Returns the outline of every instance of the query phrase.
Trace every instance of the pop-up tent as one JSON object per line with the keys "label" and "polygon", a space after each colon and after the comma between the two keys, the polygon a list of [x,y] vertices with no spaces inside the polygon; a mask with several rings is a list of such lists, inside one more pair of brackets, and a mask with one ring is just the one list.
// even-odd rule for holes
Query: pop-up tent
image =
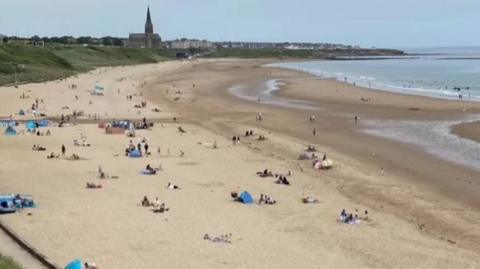
{"label": "pop-up tent", "polygon": [[131,158],[138,158],[142,157],[142,155],[141,151],[140,151],[137,149],[130,151],[129,156]]}
{"label": "pop-up tent", "polygon": [[26,124],[26,128],[29,129],[35,129],[37,128],[37,124],[33,121],[28,121]]}
{"label": "pop-up tent", "polygon": [[76,259],[74,260],[65,267],[65,269],[83,269],[83,265],[80,259]]}
{"label": "pop-up tent", "polygon": [[14,202],[11,198],[10,196],[0,196],[0,214],[8,213],[12,213],[16,212],[16,208]]}
{"label": "pop-up tent", "polygon": [[97,83],[91,93],[91,95],[104,95],[104,88],[98,84]]}
{"label": "pop-up tent", "polygon": [[18,114],[22,116],[26,115],[25,114],[25,111],[22,109],[21,108]]}
{"label": "pop-up tent", "polygon": [[254,202],[254,200],[252,196],[249,192],[245,191],[241,193],[239,197],[239,201],[245,204],[250,204]]}
{"label": "pop-up tent", "polygon": [[17,133],[15,129],[11,126],[8,126],[10,127],[6,127],[8,128],[6,129],[4,134],[8,136],[12,136],[17,135]]}
{"label": "pop-up tent", "polygon": [[49,123],[50,122],[46,119],[43,119],[38,122],[39,127],[48,127]]}

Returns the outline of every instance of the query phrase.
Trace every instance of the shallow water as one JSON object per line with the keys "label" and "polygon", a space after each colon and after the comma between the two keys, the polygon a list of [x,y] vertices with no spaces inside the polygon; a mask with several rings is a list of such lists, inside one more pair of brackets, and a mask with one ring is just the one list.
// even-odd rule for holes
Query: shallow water
{"label": "shallow water", "polygon": [[306,72],[317,76],[333,78],[367,88],[448,99],[459,99],[459,95],[462,95],[462,99],[480,101],[480,48],[451,48],[435,49],[427,49],[407,50],[408,53],[431,53],[436,55],[426,55],[399,57],[393,57],[389,59],[377,59],[322,61],[294,62],[275,63],[267,66],[279,67]]}
{"label": "shallow water", "polygon": [[259,102],[265,104],[278,106],[290,108],[295,108],[309,110],[321,110],[322,108],[312,102],[305,101],[280,97],[273,94],[275,91],[279,90],[280,86],[284,85],[284,83],[274,79],[265,82],[255,87],[242,84],[238,84],[234,85],[228,89],[228,92],[239,98],[255,102]]}
{"label": "shallow water", "polygon": [[392,139],[406,143],[419,146],[427,152],[444,160],[463,165],[474,169],[480,171],[480,143],[461,137],[451,133],[451,127],[458,124],[470,122],[478,120],[479,115],[470,115],[462,119],[447,121],[421,121],[381,120],[373,121],[375,120],[362,121],[365,126],[363,132],[373,135]]}

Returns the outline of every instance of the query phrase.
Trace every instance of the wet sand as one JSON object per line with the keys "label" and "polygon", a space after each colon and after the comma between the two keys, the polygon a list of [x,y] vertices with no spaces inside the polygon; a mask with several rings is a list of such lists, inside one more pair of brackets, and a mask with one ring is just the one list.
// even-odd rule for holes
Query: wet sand
{"label": "wet sand", "polygon": [[480,121],[474,121],[474,122],[459,124],[452,127],[452,133],[453,133],[462,137],[464,137],[476,142],[480,143]]}

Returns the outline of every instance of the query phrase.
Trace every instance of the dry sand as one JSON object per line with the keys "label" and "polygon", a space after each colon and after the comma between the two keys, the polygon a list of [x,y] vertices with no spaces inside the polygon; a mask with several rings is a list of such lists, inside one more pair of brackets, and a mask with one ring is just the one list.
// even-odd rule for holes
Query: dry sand
{"label": "dry sand", "polygon": [[[324,128],[318,137],[312,138],[305,134],[308,124],[303,121],[310,112],[266,106],[236,99],[224,90],[235,83],[256,83],[270,77],[309,81],[308,76],[294,72],[258,67],[265,61],[213,60],[197,62],[171,62],[154,65],[103,69],[63,81],[19,86],[20,89],[0,88],[1,105],[0,114],[7,116],[30,106],[35,98],[44,98],[45,108],[41,111],[52,117],[74,109],[105,118],[146,118],[162,121],[151,130],[138,131],[135,140],[146,137],[153,153],[150,157],[133,159],[123,156],[130,139],[124,135],[108,135],[95,124],[68,125],[62,128],[51,127],[52,136],[21,135],[13,137],[0,136],[0,189],[2,193],[22,193],[34,195],[38,208],[0,217],[18,233],[56,262],[63,265],[76,257],[95,262],[101,268],[316,268],[475,268],[480,266],[480,232],[478,226],[480,214],[474,203],[465,203],[446,193],[444,188],[435,188],[415,170],[444,163],[420,153],[411,160],[421,162],[406,179],[394,169],[403,170],[404,166],[394,163],[386,167],[384,175],[371,157],[359,158],[365,152],[351,140],[352,127],[337,115],[344,108],[353,104],[325,104],[331,111],[316,122]],[[313,171],[309,161],[296,161],[297,152],[313,141],[335,161],[335,169],[328,171]],[[245,205],[231,201],[229,195],[232,190],[248,190],[257,198],[264,192],[278,201],[276,205]],[[358,225],[339,224],[336,219],[343,208],[348,211],[369,209],[371,219]],[[291,187],[274,184],[272,178],[260,178],[254,173],[266,168],[282,174],[292,170]],[[164,214],[156,214],[138,204],[143,196],[159,197],[171,210]],[[75,153],[86,159],[77,161],[61,159],[48,160],[45,156],[52,151],[59,153],[61,144],[67,145],[67,155]],[[232,244],[213,243],[202,239],[205,233],[215,236],[232,232]],[[90,96],[87,91],[92,88],[96,80],[106,87],[106,96]],[[139,173],[148,164],[164,167],[158,175],[148,176]],[[263,142],[242,135],[247,128],[268,136]],[[71,142],[85,134],[92,147],[74,147]],[[400,147],[377,152],[389,156],[391,150],[408,155],[416,149]],[[99,165],[109,174],[120,178],[97,179],[95,174]],[[305,205],[299,200],[308,195],[318,197],[321,203]],[[478,194],[478,181],[472,185],[458,181],[459,189],[468,187]],[[84,188],[87,181],[102,184],[103,188],[94,190]],[[149,100],[146,109],[134,109],[133,105],[142,101],[144,97]],[[230,135],[241,135],[242,145],[232,146]],[[33,143],[47,147],[46,152],[32,152]],[[265,122],[255,123],[256,111],[263,111]],[[168,181],[179,185],[182,190],[166,190]],[[125,95],[138,93],[133,102],[126,100]],[[18,99],[23,91],[31,95],[30,99]],[[393,142],[379,141],[379,145],[390,147]],[[79,85],[77,90],[67,89],[72,82]],[[338,150],[333,142],[344,141]],[[170,122],[173,116],[180,118],[177,123]],[[210,146],[216,139],[218,150]],[[188,132],[177,132],[180,125]],[[376,108],[364,108],[373,114]],[[184,157],[179,156],[180,149],[186,153]],[[162,112],[151,112],[157,106]]]}

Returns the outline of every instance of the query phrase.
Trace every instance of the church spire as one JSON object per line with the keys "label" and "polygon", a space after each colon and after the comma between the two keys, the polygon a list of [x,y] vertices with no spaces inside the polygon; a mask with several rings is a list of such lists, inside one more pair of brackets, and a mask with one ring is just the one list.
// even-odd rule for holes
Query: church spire
{"label": "church spire", "polygon": [[147,7],[147,16],[145,26],[145,33],[148,34],[153,34],[154,32],[153,28],[153,24],[151,18],[149,7]]}

